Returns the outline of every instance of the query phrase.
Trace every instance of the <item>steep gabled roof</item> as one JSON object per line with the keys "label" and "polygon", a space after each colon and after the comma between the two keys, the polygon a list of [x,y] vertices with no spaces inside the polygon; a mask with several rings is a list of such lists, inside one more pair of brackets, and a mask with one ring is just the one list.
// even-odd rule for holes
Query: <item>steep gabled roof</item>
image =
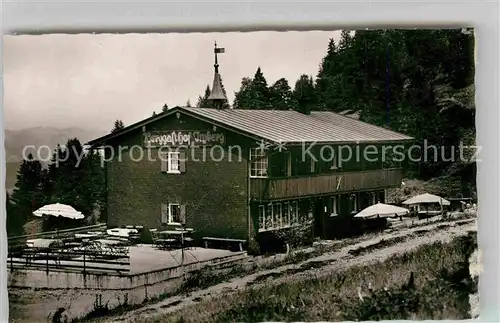
{"label": "steep gabled roof", "polygon": [[279,142],[292,144],[305,142],[328,143],[372,143],[406,141],[412,140],[413,138],[399,133],[339,114],[327,111],[312,111],[309,115],[290,110],[214,109],[177,107],[127,127],[118,132],[94,140],[88,143],[94,145],[99,144],[133,130],[177,112],[185,114],[247,136],[273,142]]}

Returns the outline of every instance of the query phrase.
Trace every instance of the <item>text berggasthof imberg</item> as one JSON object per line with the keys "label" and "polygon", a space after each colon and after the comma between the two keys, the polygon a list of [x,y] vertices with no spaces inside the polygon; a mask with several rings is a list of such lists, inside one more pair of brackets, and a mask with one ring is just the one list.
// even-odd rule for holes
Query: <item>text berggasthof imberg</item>
{"label": "text berggasthof imberg", "polygon": [[146,147],[150,147],[181,146],[204,145],[213,145],[218,144],[223,145],[225,142],[225,137],[223,133],[213,133],[209,131],[206,132],[194,131],[187,132],[177,131],[166,133],[165,132],[159,133],[144,133],[144,143]]}

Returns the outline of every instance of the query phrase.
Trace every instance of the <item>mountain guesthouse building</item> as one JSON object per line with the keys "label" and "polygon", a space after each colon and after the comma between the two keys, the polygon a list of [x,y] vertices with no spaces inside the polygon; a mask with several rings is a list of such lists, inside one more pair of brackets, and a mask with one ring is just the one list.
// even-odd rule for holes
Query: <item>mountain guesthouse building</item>
{"label": "mountain guesthouse building", "polygon": [[389,159],[397,146],[402,149],[412,138],[347,116],[327,111],[313,111],[305,113],[289,110],[266,110],[234,109],[221,103],[226,99],[221,85],[217,61],[211,97],[215,108],[176,107],[94,140],[88,144],[104,149],[107,187],[107,220],[109,226],[140,225],[161,230],[183,224],[195,230],[195,237],[229,238],[248,241],[308,222],[313,223],[314,235],[327,238],[334,229],[335,219],[349,217],[366,207],[379,201],[385,202],[386,189],[401,186],[402,171],[399,163]]}

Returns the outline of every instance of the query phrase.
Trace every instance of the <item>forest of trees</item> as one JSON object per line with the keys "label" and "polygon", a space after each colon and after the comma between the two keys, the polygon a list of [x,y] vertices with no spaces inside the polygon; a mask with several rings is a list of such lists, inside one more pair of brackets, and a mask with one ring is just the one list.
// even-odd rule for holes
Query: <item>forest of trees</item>
{"label": "forest of trees", "polygon": [[[260,66],[252,78],[246,77],[242,79],[240,88],[235,94],[233,109],[291,109],[305,112],[315,110],[357,113],[361,120],[413,136],[418,144],[435,145],[445,150],[443,155],[440,150],[435,157],[430,149],[427,161],[407,164],[407,174],[424,179],[457,174],[465,170],[470,182],[475,186],[475,163],[460,160],[458,148],[462,142],[464,146],[475,146],[474,36],[472,30],[466,29],[416,30],[378,30],[342,31],[338,44],[331,38],[315,79],[307,75],[301,75],[292,88],[287,80],[282,78],[269,86]],[[207,107],[205,102],[210,92],[208,85],[204,96],[200,97],[197,107]],[[471,156],[474,149],[465,152]]]}
{"label": "forest of trees", "polygon": [[[405,170],[407,176],[427,180],[433,178],[450,178],[470,187],[475,187],[475,163],[459,160],[459,152],[456,148],[461,144],[475,146],[474,36],[472,31],[467,29],[416,30],[378,30],[342,31],[340,41],[330,40],[324,58],[319,64],[319,71],[315,77],[304,74],[291,86],[288,80],[281,78],[269,86],[262,70],[258,67],[254,76],[242,78],[240,89],[235,94],[233,109],[265,109],[296,110],[304,112],[315,110],[358,113],[361,120],[407,134],[415,138],[417,143],[445,147],[448,158],[433,160],[432,151],[429,156],[431,161],[408,164]],[[77,169],[69,160],[58,167],[51,166],[45,171],[37,160],[26,160],[22,162],[15,191],[8,199],[7,210],[17,209],[16,215],[25,216],[44,203],[53,202],[69,203],[86,214],[95,208],[103,205],[105,193],[103,170],[98,165],[98,155],[88,154]],[[210,90],[208,85],[195,106],[199,108],[213,107],[209,98]],[[67,145],[81,151],[81,144],[73,138]],[[124,127],[123,121],[117,120],[112,131],[118,131]],[[23,220],[9,218],[10,224]],[[166,103],[162,110],[168,109]],[[59,147],[57,154],[62,153]]]}

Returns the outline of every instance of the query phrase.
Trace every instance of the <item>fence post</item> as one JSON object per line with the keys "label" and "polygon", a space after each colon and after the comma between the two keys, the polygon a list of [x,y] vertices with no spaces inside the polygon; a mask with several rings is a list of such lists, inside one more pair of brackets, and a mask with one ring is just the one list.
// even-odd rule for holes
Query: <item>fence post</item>
{"label": "fence post", "polygon": [[83,251],[83,272],[85,275],[86,271],[86,249],[84,246]]}

